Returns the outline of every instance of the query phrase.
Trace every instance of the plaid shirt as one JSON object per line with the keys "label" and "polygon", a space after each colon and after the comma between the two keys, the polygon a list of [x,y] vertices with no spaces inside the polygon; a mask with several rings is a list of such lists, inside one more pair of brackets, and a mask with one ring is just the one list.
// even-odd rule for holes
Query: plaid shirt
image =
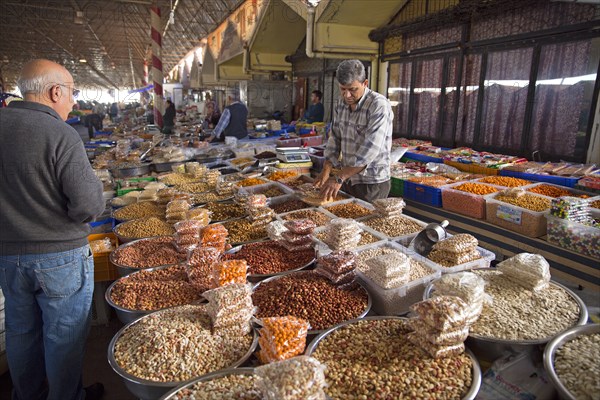
{"label": "plaid shirt", "polygon": [[367,166],[359,173],[350,177],[349,181],[352,185],[381,183],[390,180],[390,159],[392,132],[393,114],[390,103],[383,95],[366,88],[365,92],[354,111],[341,98],[335,107],[331,132],[324,155],[335,167],[352,167]]}

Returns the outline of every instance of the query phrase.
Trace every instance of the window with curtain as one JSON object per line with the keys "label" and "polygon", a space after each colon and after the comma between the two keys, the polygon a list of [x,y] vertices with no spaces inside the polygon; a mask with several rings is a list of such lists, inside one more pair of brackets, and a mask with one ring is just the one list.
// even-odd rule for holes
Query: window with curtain
{"label": "window with curtain", "polygon": [[455,110],[459,100],[459,89],[458,85],[459,73],[459,66],[460,56],[453,56],[448,58],[448,74],[446,87],[443,96],[443,114],[441,136],[440,140],[442,146],[453,146],[453,134],[456,112]]}
{"label": "window with curtain", "polygon": [[409,106],[411,83],[412,63],[394,63],[389,65],[389,74],[388,97],[391,103],[394,114],[393,128],[393,132],[400,136],[408,136]]}
{"label": "window with curtain", "polygon": [[479,93],[479,83],[481,72],[481,66],[482,56],[478,53],[465,56],[462,74],[461,89],[459,97],[459,106],[456,130],[455,141],[460,145],[472,145],[475,138],[475,124],[477,109],[477,105]]}
{"label": "window with curtain", "polygon": [[443,74],[443,59],[415,61],[416,74],[415,75],[413,104],[414,108],[412,115],[412,135],[421,138],[435,139],[437,136],[437,131],[440,120],[440,104]]}

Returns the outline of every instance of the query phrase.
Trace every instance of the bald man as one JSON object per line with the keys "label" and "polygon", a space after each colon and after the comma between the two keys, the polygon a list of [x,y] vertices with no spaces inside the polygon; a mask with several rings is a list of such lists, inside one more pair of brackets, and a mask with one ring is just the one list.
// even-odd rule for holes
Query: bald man
{"label": "bald man", "polygon": [[0,283],[5,299],[6,333],[6,352],[13,385],[13,400],[85,400],[102,398],[103,387],[98,382],[85,390],[82,386],[82,366],[85,344],[89,329],[94,282],[93,257],[88,244],[89,225],[105,208],[102,185],[92,170],[79,134],[65,122],[72,108],[77,91],[71,74],[62,66],[47,60],[34,60],[24,66],[18,84],[25,101],[14,101],[0,111],[0,244]]}

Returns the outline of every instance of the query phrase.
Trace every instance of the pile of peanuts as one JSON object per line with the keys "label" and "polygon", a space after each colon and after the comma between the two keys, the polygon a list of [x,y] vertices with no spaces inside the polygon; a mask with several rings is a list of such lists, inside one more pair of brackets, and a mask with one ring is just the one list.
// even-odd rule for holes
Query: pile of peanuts
{"label": "pile of peanuts", "polygon": [[424,226],[422,226],[416,222],[403,216],[399,216],[395,217],[375,217],[362,221],[362,223],[376,231],[380,232],[389,237],[396,237],[416,233],[424,229]]}
{"label": "pile of peanuts", "polygon": [[223,194],[219,195],[214,191],[209,192],[193,194],[192,199],[194,204],[203,204],[211,202],[215,202],[230,199],[232,196],[229,194]]}
{"label": "pile of peanuts", "polygon": [[556,198],[566,196],[586,198],[590,196],[587,195],[574,193],[568,189],[557,186],[550,185],[546,184],[543,184],[527,189],[527,191],[534,193]]}
{"label": "pile of peanuts", "polygon": [[355,399],[359,400],[376,399],[458,399],[464,397],[472,383],[472,360],[465,354],[435,360],[407,339],[410,330],[403,319],[384,319],[382,320],[365,320],[342,327],[321,340],[312,356],[327,366],[325,375],[328,386],[325,391],[332,399]]}
{"label": "pile of peanuts", "polygon": [[533,182],[522,179],[510,177],[500,176],[488,176],[480,179],[479,182],[481,182],[500,186],[509,187],[516,187],[528,185]]}
{"label": "pile of peanuts", "polygon": [[137,242],[120,247],[114,251],[113,256],[114,262],[122,266],[132,268],[147,268],[175,264],[182,261],[182,257],[177,251],[173,245],[173,237],[169,236],[145,239]]}
{"label": "pile of peanuts", "polygon": [[150,217],[148,218],[136,219],[119,224],[115,229],[115,232],[122,237],[135,239],[146,238],[156,236],[166,236],[175,234],[175,229],[168,223],[156,217]]}
{"label": "pile of peanuts", "polygon": [[117,338],[114,348],[115,361],[124,371],[138,378],[159,382],[180,382],[228,367],[240,359],[250,350],[253,339],[252,335],[231,335],[226,331],[220,331],[218,335],[211,333],[211,321],[203,305],[185,305],[156,312],[139,320],[127,329]]}
{"label": "pile of peanuts", "polygon": [[276,214],[281,214],[302,209],[309,207],[310,206],[298,199],[291,199],[279,204],[274,204],[269,206],[274,210]]}
{"label": "pile of peanuts", "polygon": [[256,379],[254,375],[244,375],[232,374],[206,381],[199,382],[188,388],[182,389],[173,395],[173,400],[219,400],[226,399],[249,400],[262,400],[262,396],[256,388]]}
{"label": "pile of peanuts", "polygon": [[182,192],[191,193],[203,193],[209,191],[209,188],[207,184],[203,182],[196,182],[194,183],[184,183],[175,185],[175,189]]}
{"label": "pile of peanuts", "polygon": [[500,194],[495,197],[495,201],[496,200],[514,205],[520,207],[534,211],[539,212],[544,211],[549,209],[551,205],[551,201],[548,199],[534,195],[526,194],[517,197],[507,196]]}
{"label": "pile of peanuts", "polygon": [[118,220],[125,221],[142,218],[155,216],[154,217],[164,218],[164,211],[156,202],[152,201],[145,201],[136,203],[117,209],[114,213],[114,218]]}
{"label": "pile of peanuts", "polygon": [[313,221],[317,226],[322,226],[328,223],[332,219],[323,213],[313,209],[308,209],[306,210],[300,210],[281,216],[285,220],[296,220],[309,219]]}
{"label": "pile of peanuts", "polygon": [[337,216],[337,217],[354,219],[364,217],[373,214],[373,210],[354,202],[348,203],[326,207],[326,210]]}
{"label": "pile of peanuts", "polygon": [[341,290],[332,285],[328,279],[313,272],[309,271],[294,273],[277,278],[267,282],[263,282],[256,288],[252,297],[254,305],[258,307],[257,317],[259,318],[289,315],[308,320],[312,328],[316,330],[326,329],[340,322],[356,318],[366,310],[368,299],[366,291],[361,287],[351,291]]}
{"label": "pile of peanuts", "polygon": [[477,322],[471,326],[470,332],[475,335],[506,340],[536,340],[549,338],[575,325],[579,318],[580,310],[578,303],[560,286],[551,285],[546,289],[536,292],[526,290],[521,286],[502,276],[499,271],[492,271],[478,270],[473,272],[482,277],[486,281],[485,292],[493,298],[492,304],[485,304],[482,312]]}
{"label": "pile of peanuts", "polygon": [[245,243],[251,241],[267,238],[268,235],[264,226],[256,226],[246,219],[238,219],[223,223],[229,233],[229,242],[233,244],[238,243]]}
{"label": "pile of peanuts", "polygon": [[556,350],[554,365],[555,371],[563,384],[576,399],[592,399],[596,398],[600,392],[600,367],[597,362],[600,358],[600,333],[582,335],[564,344]]}
{"label": "pile of peanuts", "polygon": [[246,215],[245,209],[240,205],[233,203],[223,204],[225,203],[219,203],[211,202],[206,205],[207,209],[211,212],[213,221],[223,221],[236,218],[240,218]]}
{"label": "pile of peanuts", "polygon": [[315,257],[315,253],[313,249],[290,252],[280,245],[272,241],[254,243],[243,245],[241,250],[235,253],[226,254],[222,257],[225,259],[243,259],[247,261],[249,274],[273,274],[295,269],[300,268],[307,265],[313,261]]}

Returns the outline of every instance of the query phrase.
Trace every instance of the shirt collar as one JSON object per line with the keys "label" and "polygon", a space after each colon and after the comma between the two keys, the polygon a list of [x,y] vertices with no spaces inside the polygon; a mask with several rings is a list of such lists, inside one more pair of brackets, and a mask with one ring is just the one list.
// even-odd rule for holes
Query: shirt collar
{"label": "shirt collar", "polygon": [[7,106],[10,108],[14,108],[27,109],[46,113],[59,120],[63,121],[56,111],[49,107],[43,104],[35,102],[22,100],[24,101],[13,101]]}

